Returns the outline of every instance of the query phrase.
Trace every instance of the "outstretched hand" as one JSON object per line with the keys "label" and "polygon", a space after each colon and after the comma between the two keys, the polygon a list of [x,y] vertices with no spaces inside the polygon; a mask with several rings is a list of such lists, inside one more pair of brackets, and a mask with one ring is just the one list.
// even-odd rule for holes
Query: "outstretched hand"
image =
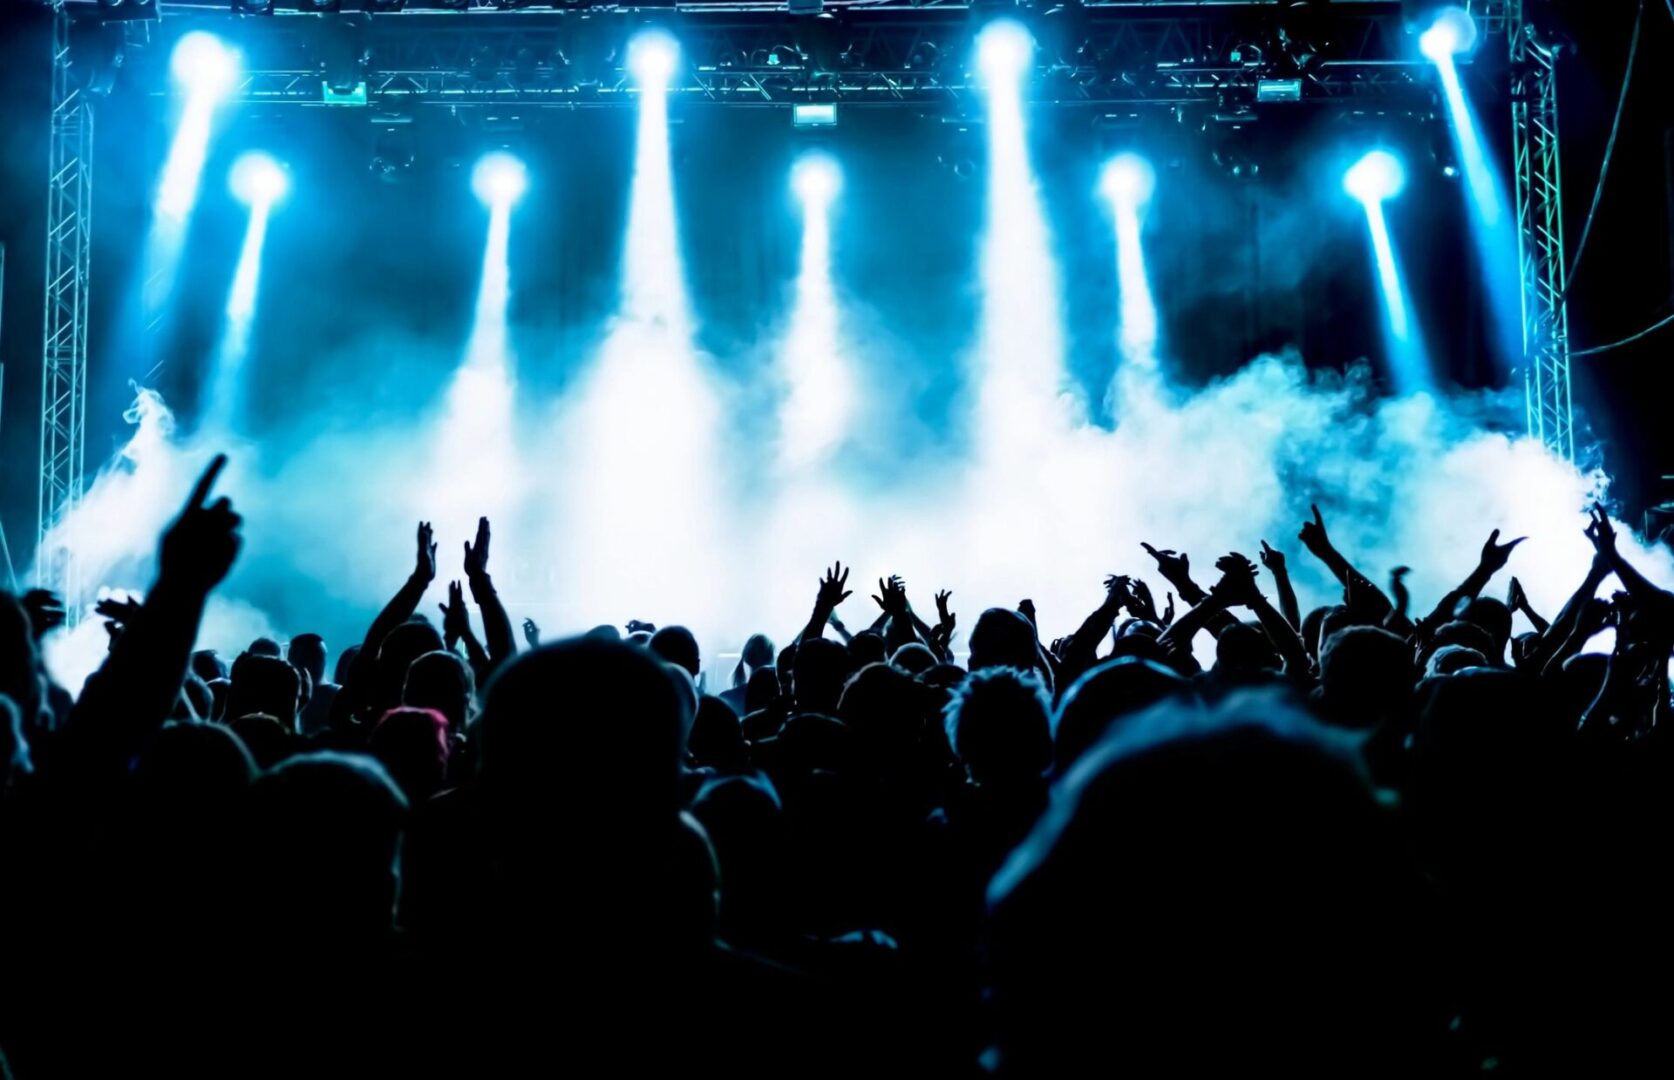
{"label": "outstretched hand", "polygon": [[819,584],[816,603],[818,607],[828,612],[832,611],[853,593],[845,587],[850,573],[839,561],[822,578]]}
{"label": "outstretched hand", "polygon": [[1157,610],[1153,596],[1148,586],[1142,579],[1135,578],[1130,581],[1130,590],[1127,602],[1128,610],[1137,618],[1155,623],[1161,623],[1161,618]]}
{"label": "outstretched hand", "polygon": [[1124,575],[1107,575],[1103,582],[1107,593],[1105,606],[1112,612],[1118,613],[1125,608],[1131,609],[1133,602],[1130,578]]}
{"label": "outstretched hand", "polygon": [[471,541],[464,542],[464,552],[463,569],[468,577],[475,578],[486,574],[489,553],[490,535],[490,527],[488,518],[484,516],[479,518],[474,545]]}
{"label": "outstretched hand", "polygon": [[1189,575],[1189,559],[1186,554],[1167,549],[1160,550],[1148,543],[1142,541],[1142,547],[1156,562],[1159,573],[1166,579],[1172,582]]}
{"label": "outstretched hand", "polygon": [[436,559],[437,545],[433,538],[433,530],[430,522],[420,521],[417,528],[414,577],[427,583],[435,579],[437,571]]}
{"label": "outstretched hand", "polygon": [[116,597],[110,596],[98,600],[95,606],[95,614],[105,619],[116,628],[125,628],[136,620],[142,609],[142,604],[131,596]]}
{"label": "outstretched hand", "polygon": [[1317,557],[1323,558],[1333,548],[1322,515],[1317,504],[1311,504],[1312,520],[1304,522],[1298,534],[1299,541],[1312,553]]}
{"label": "outstretched hand", "polygon": [[541,636],[539,627],[532,618],[525,618],[522,627],[525,640],[530,648],[537,648],[541,642]]}
{"label": "outstretched hand", "polygon": [[444,642],[450,649],[469,632],[469,618],[463,595],[463,589],[458,581],[449,582],[447,603],[440,605],[442,616]]}
{"label": "outstretched hand", "polygon": [[1018,601],[1017,610],[1033,627],[1038,627],[1037,612],[1033,601],[1029,597]]}
{"label": "outstretched hand", "polygon": [[1601,504],[1595,502],[1589,513],[1589,523],[1583,533],[1593,545],[1598,560],[1607,562],[1615,557],[1617,536],[1613,525]]}
{"label": "outstretched hand", "polygon": [[1503,544],[1498,543],[1500,529],[1494,529],[1488,538],[1481,551],[1480,564],[1483,569],[1494,573],[1505,567],[1509,561],[1511,552],[1527,538],[1520,537]]}
{"label": "outstretched hand", "polygon": [[1166,597],[1167,603],[1164,611],[1162,615],[1161,622],[1165,627],[1173,624],[1175,617],[1175,598],[1173,592],[1167,592]]}
{"label": "outstretched hand", "polygon": [[1213,596],[1231,605],[1248,606],[1261,602],[1261,595],[1256,583],[1257,570],[1255,564],[1239,553],[1230,553],[1216,561],[1216,568],[1221,571],[1222,577],[1211,591]]}
{"label": "outstretched hand", "polygon": [[165,533],[160,546],[159,579],[182,582],[205,593],[221,582],[230,570],[241,546],[239,531],[241,519],[233,510],[229,499],[223,496],[210,503],[209,496],[219,475],[227,463],[227,456],[219,453],[200,476],[180,514]]}
{"label": "outstretched hand", "polygon": [[872,596],[873,600],[885,614],[893,616],[905,616],[908,612],[904,583],[899,576],[892,576],[887,579],[879,579],[878,583],[879,593]]}
{"label": "outstretched hand", "polygon": [[1276,577],[1280,577],[1286,574],[1287,570],[1286,558],[1283,552],[1271,547],[1264,538],[1261,542],[1261,551],[1260,555],[1261,563]]}
{"label": "outstretched hand", "polygon": [[1510,580],[1506,601],[1507,607],[1515,611],[1520,611],[1527,607],[1529,603],[1524,589],[1518,577],[1514,576]]}
{"label": "outstretched hand", "polygon": [[951,590],[940,590],[934,596],[939,623],[952,624],[954,617],[949,611],[948,602],[951,596]]}

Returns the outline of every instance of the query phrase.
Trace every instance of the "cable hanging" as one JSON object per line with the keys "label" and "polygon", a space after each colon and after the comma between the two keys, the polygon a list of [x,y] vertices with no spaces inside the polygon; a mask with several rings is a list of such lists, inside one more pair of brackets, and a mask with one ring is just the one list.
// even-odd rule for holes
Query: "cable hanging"
{"label": "cable hanging", "polygon": [[[1573,257],[1566,275],[1564,289],[1559,298],[1560,303],[1566,298],[1572,286],[1589,238],[1600,203],[1612,160],[1635,67],[1643,22],[1644,0],[1639,0],[1627,58],[1614,116],[1589,210]],[[1665,0],[1670,6],[1671,14],[1674,14],[1674,0]]]}
{"label": "cable hanging", "polygon": [[1655,323],[1638,332],[1623,339],[1605,345],[1597,346],[1583,350],[1571,350],[1570,357],[1576,358],[1589,356],[1617,349],[1634,343],[1648,336],[1669,325],[1674,323],[1674,313],[1670,313]]}

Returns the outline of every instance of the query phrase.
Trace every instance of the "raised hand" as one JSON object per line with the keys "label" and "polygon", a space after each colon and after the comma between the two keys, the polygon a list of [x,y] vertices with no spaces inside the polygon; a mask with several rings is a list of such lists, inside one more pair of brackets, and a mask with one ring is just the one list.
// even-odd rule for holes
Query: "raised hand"
{"label": "raised hand", "polygon": [[227,462],[226,454],[218,454],[200,476],[180,514],[165,533],[160,546],[159,579],[180,582],[206,592],[222,581],[230,570],[241,546],[239,531],[241,519],[233,510],[229,498],[222,497],[209,504],[209,495]]}
{"label": "raised hand", "polygon": [[1169,626],[1173,624],[1175,616],[1175,598],[1173,592],[1168,592],[1166,595],[1167,602],[1166,607],[1162,615],[1161,622],[1164,626]]}
{"label": "raised hand", "polygon": [[1589,523],[1585,530],[1584,534],[1592,544],[1598,557],[1603,560],[1610,560],[1615,556],[1617,535],[1613,525],[1601,504],[1595,503],[1589,513]]}
{"label": "raised hand", "polygon": [[846,586],[850,571],[837,562],[822,578],[819,584],[816,603],[817,607],[828,613],[832,611],[853,593]]}
{"label": "raised hand", "polygon": [[1527,538],[1520,537],[1503,544],[1498,543],[1500,529],[1494,529],[1482,548],[1480,562],[1482,568],[1491,572],[1496,572],[1507,565],[1512,551]]}
{"label": "raised hand", "polygon": [[541,642],[541,636],[539,627],[532,618],[525,618],[522,625],[523,634],[526,642],[530,648],[537,648]]}
{"label": "raised hand", "polygon": [[1160,550],[1148,543],[1142,542],[1142,547],[1156,562],[1159,573],[1166,579],[1174,581],[1183,576],[1189,575],[1189,557],[1185,554],[1166,549]]}
{"label": "raised hand", "polygon": [[24,593],[20,599],[20,603],[29,620],[33,637],[38,642],[49,632],[65,623],[67,615],[63,602],[55,593],[45,589],[32,589]]}
{"label": "raised hand", "polygon": [[464,556],[463,567],[467,577],[477,577],[487,573],[490,538],[490,525],[487,517],[480,517],[476,532],[475,543],[468,541],[464,543]]}
{"label": "raised hand", "polygon": [[463,589],[458,581],[449,582],[447,603],[439,605],[442,615],[443,633],[445,645],[450,649],[469,632],[469,618],[463,595]]}
{"label": "raised hand", "polygon": [[1161,621],[1151,592],[1147,584],[1141,579],[1136,578],[1131,580],[1130,593],[1127,603],[1129,611],[1136,617],[1154,623]]}
{"label": "raised hand", "polygon": [[1038,627],[1036,608],[1031,598],[1024,598],[1018,602],[1017,611],[1027,619],[1032,626]]}
{"label": "raised hand", "polygon": [[1316,504],[1311,504],[1313,519],[1303,523],[1298,536],[1299,541],[1312,553],[1323,559],[1325,553],[1331,551],[1332,547],[1321,512]]}
{"label": "raised hand", "polygon": [[1103,582],[1107,594],[1105,606],[1113,612],[1119,612],[1124,608],[1131,608],[1133,600],[1131,589],[1131,579],[1124,575],[1107,575]]}
{"label": "raised hand", "polygon": [[1405,618],[1410,604],[1410,594],[1405,583],[1405,578],[1411,571],[1409,566],[1397,566],[1391,572],[1391,593],[1394,599],[1395,613],[1399,618]]}
{"label": "raised hand", "polygon": [[1216,568],[1221,571],[1222,577],[1211,591],[1212,595],[1232,605],[1249,606],[1260,602],[1261,596],[1256,583],[1257,568],[1247,557],[1237,553],[1230,553],[1216,561]]}
{"label": "raised hand", "polygon": [[898,576],[887,579],[880,578],[878,582],[879,593],[871,597],[886,615],[907,615],[908,609],[904,584]]}
{"label": "raised hand", "polygon": [[1271,547],[1264,538],[1261,542],[1260,561],[1275,577],[1284,575],[1287,571],[1286,558],[1282,552]]}
{"label": "raised hand", "polygon": [[119,598],[113,596],[99,599],[95,607],[95,614],[118,627],[125,627],[133,623],[142,609],[142,604],[130,596]]}
{"label": "raised hand", "polygon": [[417,528],[414,577],[428,583],[436,578],[437,568],[436,556],[437,545],[433,538],[431,522],[421,521]]}
{"label": "raised hand", "polygon": [[1510,580],[1506,602],[1507,606],[1515,611],[1520,611],[1528,606],[1528,600],[1524,589],[1518,577],[1514,576]]}
{"label": "raised hand", "polygon": [[955,617],[949,612],[948,603],[951,596],[951,590],[940,590],[935,595],[935,601],[939,623],[943,624],[952,625]]}

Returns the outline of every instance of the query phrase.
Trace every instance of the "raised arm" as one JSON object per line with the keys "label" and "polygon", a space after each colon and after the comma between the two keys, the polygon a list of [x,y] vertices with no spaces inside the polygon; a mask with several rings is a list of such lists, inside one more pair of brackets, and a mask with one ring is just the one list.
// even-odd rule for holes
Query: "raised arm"
{"label": "raised arm", "polygon": [[333,725],[345,722],[359,712],[369,693],[379,651],[384,640],[395,628],[412,618],[436,573],[436,546],[430,522],[420,521],[417,526],[415,564],[411,574],[373,621],[333,703],[331,712]]}
{"label": "raised arm", "polygon": [[797,638],[798,643],[822,637],[824,628],[837,607],[853,593],[845,587],[850,573],[838,561],[820,580],[815,604],[808,623]]}
{"label": "raised arm", "polygon": [[1367,610],[1378,610],[1377,620],[1381,620],[1394,606],[1378,587],[1356,569],[1334,546],[1329,537],[1321,512],[1316,504],[1311,506],[1313,519],[1302,524],[1298,538],[1309,551],[1324,564],[1343,586],[1346,593],[1354,592]]}
{"label": "raised arm", "polygon": [[1494,529],[1485,542],[1481,551],[1478,564],[1460,585],[1444,596],[1432,613],[1419,622],[1417,629],[1421,639],[1426,639],[1443,624],[1451,620],[1460,603],[1478,596],[1494,575],[1507,565],[1512,551],[1527,538],[1521,537],[1503,544],[1499,543],[1500,530]]}
{"label": "raised arm", "polygon": [[480,686],[491,670],[493,665],[488,654],[476,637],[470,624],[469,613],[463,597],[463,589],[458,581],[449,583],[447,604],[439,605],[441,609],[444,645],[450,652],[462,644],[468,661]]}
{"label": "raised arm", "polygon": [[488,518],[480,517],[474,543],[464,543],[464,568],[472,596],[482,614],[485,642],[491,668],[516,655],[515,636],[510,618],[495,589],[487,569],[490,539],[490,524]]}
{"label": "raised arm", "polygon": [[906,594],[904,581],[897,575],[879,581],[880,592],[871,597],[881,610],[885,619],[884,634],[886,648],[891,655],[897,649],[916,642],[921,643]]}
{"label": "raised arm", "polygon": [[1104,582],[1106,591],[1102,601],[1065,643],[1061,658],[1066,680],[1070,681],[1097,664],[1097,650],[1104,636],[1111,632],[1115,621],[1131,596],[1131,588],[1128,578],[1118,575],[1108,575]]}
{"label": "raised arm", "polygon": [[1288,572],[1286,557],[1282,552],[1271,547],[1266,540],[1262,540],[1261,561],[1274,579],[1280,612],[1294,630],[1299,630],[1303,623],[1296,594]]}
{"label": "raised arm", "polygon": [[1311,659],[1297,630],[1267,599],[1258,588],[1256,566],[1242,554],[1231,553],[1217,562],[1217,568],[1222,571],[1221,581],[1215,588],[1215,595],[1234,605],[1243,606],[1254,614],[1284,662],[1286,675],[1306,676],[1311,670]]}
{"label": "raised arm", "polygon": [[97,767],[123,767],[166,720],[180,693],[209,594],[227,575],[241,546],[240,519],[225,496],[210,504],[209,495],[226,462],[226,455],[217,455],[200,477],[182,511],[160,540],[158,578],[129,625],[113,644],[103,667],[90,679],[71,714],[69,726],[78,749]]}
{"label": "raised arm", "polygon": [[[1209,595],[1191,579],[1188,555],[1170,550],[1160,550],[1147,543],[1142,542],[1142,547],[1155,559],[1159,574],[1171,584],[1184,602],[1194,607],[1204,602]],[[1221,608],[1208,613],[1210,617],[1203,626],[1216,636],[1236,621]]]}

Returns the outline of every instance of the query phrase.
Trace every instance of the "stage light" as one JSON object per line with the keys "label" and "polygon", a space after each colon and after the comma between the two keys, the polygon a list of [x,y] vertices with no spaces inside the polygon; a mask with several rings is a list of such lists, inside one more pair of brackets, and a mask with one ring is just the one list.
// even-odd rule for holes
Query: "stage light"
{"label": "stage light", "polygon": [[830,156],[820,153],[810,153],[799,158],[793,167],[791,178],[793,189],[801,200],[808,204],[825,205],[831,201],[840,189],[841,183],[840,169]]}
{"label": "stage light", "polygon": [[506,152],[496,151],[483,156],[475,166],[472,176],[473,191],[482,202],[491,206],[509,206],[521,197],[527,187],[527,177],[525,167],[521,160]]}
{"label": "stage light", "polygon": [[1280,102],[1299,102],[1303,95],[1303,84],[1301,78],[1289,78],[1287,79],[1260,79],[1257,84],[1256,100],[1261,103]]}
{"label": "stage light", "polygon": [[984,75],[990,79],[1012,81],[1018,79],[1027,68],[1031,60],[1034,44],[1033,37],[1023,24],[1012,19],[996,19],[985,26],[977,36],[978,63]]}
{"label": "stage light", "polygon": [[235,197],[248,206],[270,205],[284,196],[288,188],[288,179],[282,167],[270,155],[252,150],[240,156],[235,162],[230,173],[230,188]]}
{"label": "stage light", "polygon": [[641,31],[629,41],[627,58],[628,70],[643,87],[665,88],[675,72],[679,52],[678,44],[672,36],[661,30],[650,29]]}
{"label": "stage light", "polygon": [[1123,153],[1108,161],[1101,174],[1100,189],[1106,198],[1119,205],[1140,206],[1148,202],[1155,188],[1155,172],[1148,160],[1134,153]]}
{"label": "stage light", "polygon": [[1405,183],[1405,171],[1399,159],[1392,153],[1382,149],[1369,152],[1353,165],[1344,176],[1344,190],[1362,203],[1370,205],[1383,202],[1399,194]]}
{"label": "stage light", "polygon": [[1477,37],[1477,30],[1474,20],[1468,12],[1458,7],[1447,7],[1440,11],[1431,26],[1420,35],[1419,42],[1420,51],[1427,59],[1438,61],[1468,52],[1474,47]]}
{"label": "stage light", "polygon": [[837,105],[832,103],[793,104],[792,111],[793,128],[828,127],[837,125]]}
{"label": "stage light", "polygon": [[237,55],[215,35],[202,31],[193,31],[180,38],[171,54],[170,65],[173,77],[193,96],[220,97],[230,89],[238,77],[239,63]]}

